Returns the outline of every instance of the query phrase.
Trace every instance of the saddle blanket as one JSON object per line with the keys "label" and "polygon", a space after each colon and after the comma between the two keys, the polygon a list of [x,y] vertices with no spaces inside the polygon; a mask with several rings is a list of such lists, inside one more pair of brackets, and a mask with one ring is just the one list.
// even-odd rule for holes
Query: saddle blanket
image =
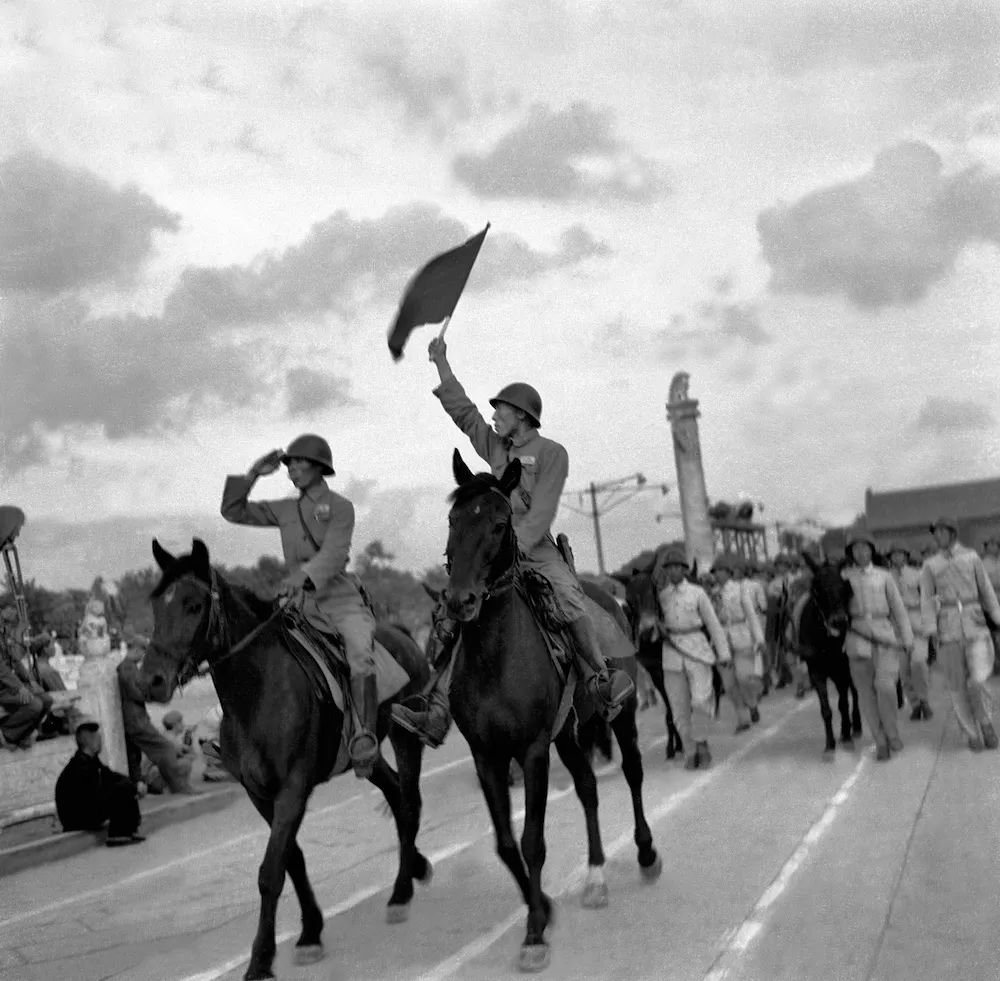
{"label": "saddle blanket", "polygon": [[[338,678],[331,669],[329,658],[336,655],[320,649],[320,644],[295,625],[287,624],[288,632],[308,655],[323,681],[325,689],[318,692],[322,700],[329,698],[343,714],[343,725],[338,754],[332,773],[335,777],[350,768],[349,746],[355,730],[355,712],[347,710],[342,678],[346,683],[348,676],[347,663],[338,660]],[[381,705],[397,694],[409,681],[409,676],[384,646],[376,640],[373,644],[378,705]]]}

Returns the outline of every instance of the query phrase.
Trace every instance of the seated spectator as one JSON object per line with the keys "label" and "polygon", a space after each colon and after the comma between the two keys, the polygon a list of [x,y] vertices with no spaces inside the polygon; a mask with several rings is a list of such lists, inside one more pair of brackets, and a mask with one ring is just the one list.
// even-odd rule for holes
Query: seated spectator
{"label": "seated spectator", "polygon": [[130,779],[137,785],[142,779],[141,763],[143,754],[154,764],[171,792],[177,794],[196,794],[190,783],[191,758],[181,759],[173,742],[155,728],[146,709],[147,695],[139,675],[139,664],[144,650],[139,643],[129,643],[129,654],[118,664],[117,671],[121,696],[123,724]]}
{"label": "seated spectator", "polygon": [[[162,724],[166,736],[175,746],[181,765],[191,767],[195,753],[193,734],[195,727],[184,727],[182,714],[176,710],[172,710],[163,715]],[[140,780],[150,794],[159,795],[167,791],[167,785],[158,768],[147,757],[142,758]]]}
{"label": "seated spectator", "polygon": [[231,781],[235,779],[225,767],[222,761],[220,739],[220,731],[223,714],[221,706],[218,704],[209,709],[197,727],[197,738],[205,763],[205,768],[203,778],[206,782],[220,782]]}
{"label": "seated spectator", "polygon": [[57,779],[55,793],[57,814],[65,831],[82,830],[96,831],[108,824],[106,845],[111,847],[141,843],[146,838],[137,833],[141,818],[134,785],[127,777],[112,770],[101,762],[98,755],[102,747],[102,736],[97,720],[85,716],[77,720],[75,728],[77,750]]}

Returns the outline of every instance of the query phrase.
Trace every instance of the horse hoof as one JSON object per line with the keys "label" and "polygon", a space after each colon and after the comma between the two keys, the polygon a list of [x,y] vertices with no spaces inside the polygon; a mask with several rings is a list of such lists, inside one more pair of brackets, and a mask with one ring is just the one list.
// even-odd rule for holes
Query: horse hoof
{"label": "horse hoof", "polygon": [[609,892],[606,883],[602,882],[596,882],[587,885],[584,890],[581,897],[581,904],[584,908],[593,909],[607,907],[609,899]]}
{"label": "horse hoof", "polygon": [[406,922],[409,917],[409,906],[401,904],[389,904],[386,909],[386,923],[391,924],[397,924]]}
{"label": "horse hoof", "polygon": [[841,740],[841,744],[844,749],[848,751],[854,751],[856,747],[853,739],[848,738]]}
{"label": "horse hoof", "polygon": [[542,971],[550,965],[550,949],[548,944],[521,945],[518,961],[519,970],[526,973],[534,973]]}
{"label": "horse hoof", "polygon": [[430,886],[433,878],[433,867],[431,863],[425,859],[426,871],[422,877],[417,877],[417,882],[426,887]]}
{"label": "horse hoof", "polygon": [[293,960],[296,965],[306,965],[316,963],[324,958],[325,952],[322,944],[309,945],[297,946],[294,951]]}
{"label": "horse hoof", "polygon": [[640,872],[643,879],[647,882],[652,882],[659,878],[662,873],[663,867],[662,857],[658,853],[655,859],[649,866],[644,867],[640,865]]}
{"label": "horse hoof", "polygon": [[244,981],[267,981],[267,979],[274,979],[276,975],[269,969],[248,969],[244,976]]}
{"label": "horse hoof", "polygon": [[827,747],[823,752],[822,757],[823,762],[828,763],[833,763],[835,759],[835,748],[831,748]]}

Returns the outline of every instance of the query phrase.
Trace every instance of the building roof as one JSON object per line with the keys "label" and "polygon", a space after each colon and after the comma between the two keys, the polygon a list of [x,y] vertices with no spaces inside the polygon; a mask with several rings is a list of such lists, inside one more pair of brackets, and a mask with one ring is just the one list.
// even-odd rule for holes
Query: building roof
{"label": "building roof", "polygon": [[1000,477],[979,481],[878,492],[867,489],[865,506],[867,527],[872,531],[927,525],[941,515],[952,515],[960,521],[1000,516]]}

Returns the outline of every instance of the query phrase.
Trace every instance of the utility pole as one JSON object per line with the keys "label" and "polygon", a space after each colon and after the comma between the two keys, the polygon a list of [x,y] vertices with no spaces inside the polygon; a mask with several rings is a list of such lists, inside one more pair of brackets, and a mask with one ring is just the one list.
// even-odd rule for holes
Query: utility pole
{"label": "utility pole", "polygon": [[[629,476],[599,483],[591,482],[585,490],[564,492],[563,498],[577,498],[580,506],[575,507],[571,504],[564,505],[577,513],[588,515],[592,517],[599,574],[604,576],[606,572],[600,523],[600,517],[642,491],[659,489],[662,495],[666,495],[670,488],[665,484],[647,486],[647,479],[641,472]],[[583,505],[585,495],[589,500],[589,507],[585,509]],[[599,504],[599,495],[605,494],[607,498]]]}

